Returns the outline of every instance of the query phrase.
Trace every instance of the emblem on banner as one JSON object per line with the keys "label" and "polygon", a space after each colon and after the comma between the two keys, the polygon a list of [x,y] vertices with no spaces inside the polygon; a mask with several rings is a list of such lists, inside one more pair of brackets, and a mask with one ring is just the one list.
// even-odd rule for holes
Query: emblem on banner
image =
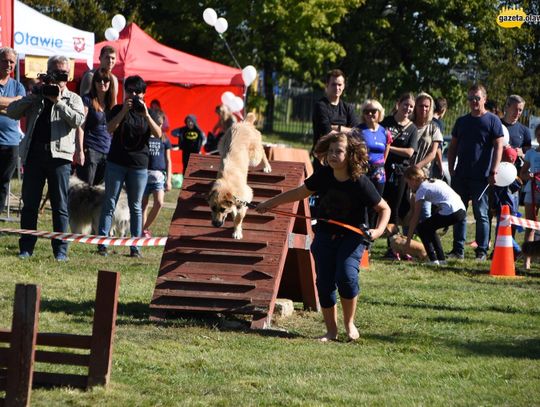
{"label": "emblem on banner", "polygon": [[80,52],[82,52],[85,48],[85,38],[83,37],[73,37],[74,43],[74,47],[75,51]]}

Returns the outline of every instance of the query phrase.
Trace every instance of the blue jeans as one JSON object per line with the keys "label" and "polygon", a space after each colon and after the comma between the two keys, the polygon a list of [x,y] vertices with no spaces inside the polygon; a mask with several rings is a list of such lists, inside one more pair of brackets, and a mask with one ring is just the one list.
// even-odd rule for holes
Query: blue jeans
{"label": "blue jeans", "polygon": [[17,166],[18,157],[19,153],[19,146],[8,146],[0,145],[0,213],[3,212],[6,200],[7,196],[8,198],[9,185],[14,172]]}
{"label": "blue jeans", "polygon": [[[122,187],[125,183],[130,213],[130,231],[132,237],[139,237],[142,233],[142,200],[143,194],[147,181],[147,169],[134,169],[116,164],[111,162],[107,162],[105,172],[105,196],[101,213],[98,233],[102,236],[108,236],[112,225],[112,220],[115,209]],[[131,246],[132,251],[138,250],[136,246]]]}
{"label": "blue jeans", "polygon": [[103,153],[89,148],[84,148],[85,157],[85,161],[84,166],[77,166],[76,171],[78,177],[82,180],[86,182],[90,185],[97,185],[103,182],[106,163],[107,153]]}
{"label": "blue jeans", "polygon": [[[21,228],[35,230],[37,226],[39,208],[44,186],[46,180],[52,209],[53,231],[58,232],[68,232],[69,228],[68,201],[69,181],[71,166],[71,161],[53,157],[45,144],[37,143],[30,148],[24,168],[22,191],[22,199],[24,204],[21,213]],[[33,253],[37,237],[28,235],[21,235],[19,242],[20,252],[25,252]],[[57,239],[52,239],[51,243],[54,256],[67,255],[68,243]]]}
{"label": "blue jeans", "polygon": [[351,299],[357,296],[359,292],[359,265],[365,249],[364,241],[360,235],[352,234],[340,234],[334,235],[323,232],[316,232],[314,240],[311,246],[311,250],[315,260],[317,281],[316,282],[320,305],[324,308],[329,308],[334,306],[337,302],[336,293],[336,287],[342,298]]}
{"label": "blue jeans", "polygon": [[[478,246],[476,250],[476,254],[487,254],[489,239],[489,233],[490,229],[488,211],[489,211],[488,194],[487,190],[479,201],[479,197],[488,184],[486,180],[478,180],[458,177],[454,176],[451,181],[451,185],[455,192],[459,194],[467,210],[468,206],[468,201],[472,200],[473,213],[476,224],[475,239]],[[463,255],[466,238],[466,218],[455,224],[453,230],[453,252]]]}

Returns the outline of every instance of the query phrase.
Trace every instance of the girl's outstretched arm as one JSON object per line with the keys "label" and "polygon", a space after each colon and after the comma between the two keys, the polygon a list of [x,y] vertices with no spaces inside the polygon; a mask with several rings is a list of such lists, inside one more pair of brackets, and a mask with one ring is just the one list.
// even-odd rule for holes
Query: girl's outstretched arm
{"label": "girl's outstretched arm", "polygon": [[296,188],[282,193],[272,198],[258,204],[255,210],[260,213],[263,213],[277,206],[288,203],[296,201],[302,200],[310,196],[314,192],[307,189],[307,188],[304,184]]}
{"label": "girl's outstretched arm", "polygon": [[373,240],[377,239],[384,233],[385,229],[388,224],[390,217],[390,212],[391,212],[390,208],[385,200],[381,198],[378,204],[373,207],[373,208],[378,215],[377,224],[375,229],[369,230]]}

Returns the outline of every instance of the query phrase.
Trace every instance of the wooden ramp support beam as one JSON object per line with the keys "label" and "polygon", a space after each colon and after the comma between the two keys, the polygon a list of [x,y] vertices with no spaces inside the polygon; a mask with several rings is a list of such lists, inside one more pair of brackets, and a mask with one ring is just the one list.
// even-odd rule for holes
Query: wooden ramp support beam
{"label": "wooden ramp support beam", "polygon": [[12,407],[29,406],[32,384],[32,378],[37,334],[40,299],[40,288],[35,285],[29,285],[17,284],[15,294],[11,335],[9,340],[10,348],[1,348],[0,359],[0,366],[6,367],[0,370],[0,390],[5,390],[6,396],[3,405]]}
{"label": "wooden ramp support beam", "polygon": [[[0,390],[6,389],[6,406],[20,406],[27,405],[30,395],[30,388],[70,387],[82,389],[86,389],[99,385],[105,386],[109,383],[112,363],[113,340],[115,332],[120,273],[105,271],[99,271],[92,331],[92,335],[65,334],[59,333],[38,333],[37,324],[39,309],[39,287],[17,285],[12,330],[0,330],[0,343],[11,343],[9,348],[0,348]],[[81,366],[88,369],[88,374],[77,374],[40,371],[35,371],[33,362],[61,365]],[[83,349],[89,352],[85,354],[70,352],[62,349]],[[61,348],[62,350],[48,351],[46,347]]]}
{"label": "wooden ramp support beam", "polygon": [[90,353],[88,380],[87,387],[90,388],[94,386],[107,386],[110,379],[112,360],[113,343],[116,326],[117,307],[118,301],[120,273],[105,271],[99,271],[95,305]]}
{"label": "wooden ramp support beam", "polygon": [[[317,310],[318,302],[315,287],[315,278],[313,262],[309,250],[311,235],[311,223],[304,219],[270,213],[260,214],[250,208],[243,222],[243,240],[232,239],[232,219],[228,218],[223,227],[217,228],[211,225],[211,212],[206,199],[216,177],[221,160],[216,156],[192,155],[169,231],[169,236],[163,255],[150,308],[151,318],[155,320],[195,313],[201,316],[222,313],[251,315],[253,328],[264,328],[269,326],[278,293],[284,293],[294,301],[301,301],[306,309]],[[251,170],[248,175],[248,183],[254,192],[254,204],[302,184],[305,177],[304,163],[273,161],[271,174],[264,173],[261,167]],[[296,202],[279,208],[291,213],[308,214],[309,208],[307,201],[300,203]]]}

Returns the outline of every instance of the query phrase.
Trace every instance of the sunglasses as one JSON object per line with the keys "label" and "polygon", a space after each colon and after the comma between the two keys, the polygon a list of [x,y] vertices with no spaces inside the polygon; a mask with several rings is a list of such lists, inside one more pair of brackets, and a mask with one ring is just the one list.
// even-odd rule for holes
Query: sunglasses
{"label": "sunglasses", "polygon": [[479,102],[481,99],[481,97],[477,96],[468,96],[467,99],[467,101],[471,102],[472,101]]}
{"label": "sunglasses", "polygon": [[378,111],[377,109],[364,109],[363,112],[363,114],[371,114],[375,115]]}
{"label": "sunglasses", "polygon": [[101,78],[99,79],[95,79],[94,82],[99,83],[101,83],[106,84],[110,82],[110,79],[108,78]]}

